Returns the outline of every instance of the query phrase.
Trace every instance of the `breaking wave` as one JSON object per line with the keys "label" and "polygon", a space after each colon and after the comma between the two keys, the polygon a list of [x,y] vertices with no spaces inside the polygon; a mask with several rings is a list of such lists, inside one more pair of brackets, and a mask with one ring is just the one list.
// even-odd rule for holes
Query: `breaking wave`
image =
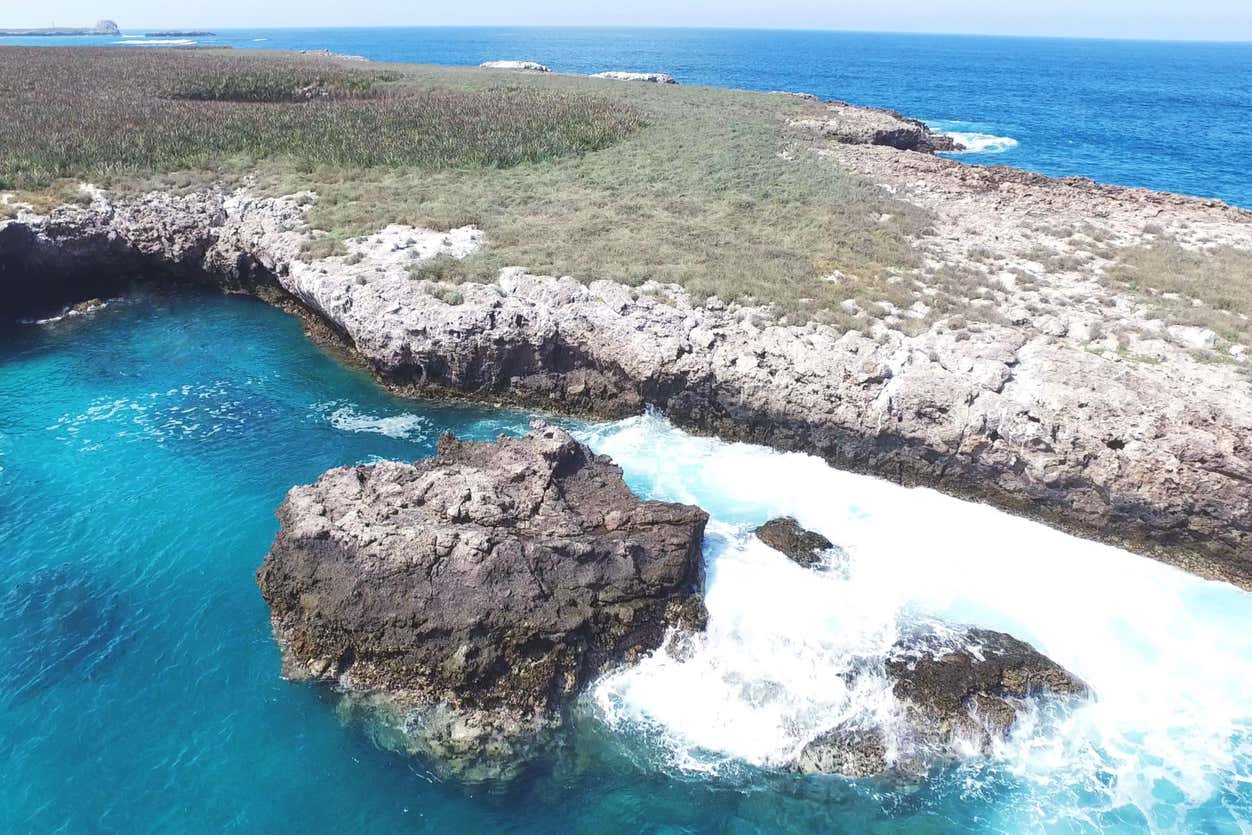
{"label": "breaking wave", "polygon": [[[1135,809],[1152,828],[1170,828],[1190,811],[1240,827],[1249,824],[1248,741],[1252,734],[1252,595],[1118,549],[1079,539],[988,507],[833,469],[814,457],[688,436],[654,415],[583,431],[583,439],[621,465],[634,490],[650,498],[698,503],[713,516],[705,546],[709,627],[705,638],[681,658],[664,653],[600,680],[590,695],[592,707],[612,729],[651,740],[671,769],[715,772],[742,764],[770,767],[784,764],[817,734],[848,718],[877,725],[892,736],[898,706],[884,677],[860,676],[851,688],[842,674],[867,659],[882,658],[899,634],[921,623],[968,624],[1014,634],[1087,680],[1097,697],[1070,710],[1035,707],[991,756],[971,758],[959,767],[957,778],[972,787],[1003,778],[1025,784],[1015,813],[1042,808],[1052,820],[1089,821],[1093,810]],[[783,513],[828,536],[847,556],[839,570],[807,571],[756,540],[753,527]]]}
{"label": "breaking wave", "polygon": [[40,318],[20,318],[16,321],[19,325],[34,326],[45,326],[80,317],[88,316],[112,305],[125,302],[124,298],[116,298],[105,300],[97,300],[63,308],[60,313],[51,316]]}
{"label": "breaking wave", "polygon": [[951,152],[965,154],[996,154],[1005,152],[1019,147],[1019,141],[1013,137],[997,135],[986,131],[989,126],[979,124],[937,120],[927,122],[930,128],[941,135],[949,137],[964,147],[963,151]]}

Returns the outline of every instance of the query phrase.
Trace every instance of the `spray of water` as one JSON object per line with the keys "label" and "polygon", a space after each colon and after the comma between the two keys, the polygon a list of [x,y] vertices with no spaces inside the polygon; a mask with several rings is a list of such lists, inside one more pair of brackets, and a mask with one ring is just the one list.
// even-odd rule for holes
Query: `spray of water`
{"label": "spray of water", "polygon": [[[1252,596],[1226,584],[1208,582],[1129,552],[1079,539],[974,503],[832,469],[816,458],[689,436],[652,415],[585,430],[582,438],[621,465],[634,490],[646,496],[699,504],[713,516],[705,546],[709,631],[694,653],[675,658],[660,652],[645,663],[602,680],[591,695],[606,723],[661,739],[672,767],[712,771],[734,762],[771,767],[788,761],[813,736],[847,717],[891,727],[898,707],[885,679],[865,675],[850,686],[843,672],[882,654],[911,623],[937,620],[1010,632],[1086,679],[1098,698],[1073,710],[1034,709],[1020,720],[1012,737],[970,769],[991,769],[1030,785],[1031,803],[1059,818],[1087,820],[1093,809],[1132,809],[1154,828],[1178,827],[1188,811],[1219,805],[1218,819],[1246,832],[1252,744]],[[848,556],[836,571],[814,572],[795,565],[751,536],[751,527],[785,513],[836,542]]]}

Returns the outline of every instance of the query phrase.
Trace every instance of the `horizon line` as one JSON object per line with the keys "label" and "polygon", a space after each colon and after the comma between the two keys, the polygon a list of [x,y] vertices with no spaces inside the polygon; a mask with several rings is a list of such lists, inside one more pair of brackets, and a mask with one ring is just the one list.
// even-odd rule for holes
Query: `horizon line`
{"label": "horizon line", "polygon": [[[1170,43],[1195,43],[1252,45],[1252,36],[1232,39],[1214,38],[1184,38],[1144,35],[1078,35],[906,30],[870,29],[842,29],[814,27],[725,25],[604,24],[532,24],[528,23],[422,24],[394,23],[390,24],[349,25],[316,24],[312,25],[260,26],[225,25],[221,26],[118,26],[122,34],[135,34],[127,29],[186,31],[197,29],[207,31],[216,29],[245,31],[252,30],[290,31],[327,29],[550,29],[622,29],[684,31],[750,31],[887,35],[1056,40]],[[10,27],[38,29],[46,27]]]}

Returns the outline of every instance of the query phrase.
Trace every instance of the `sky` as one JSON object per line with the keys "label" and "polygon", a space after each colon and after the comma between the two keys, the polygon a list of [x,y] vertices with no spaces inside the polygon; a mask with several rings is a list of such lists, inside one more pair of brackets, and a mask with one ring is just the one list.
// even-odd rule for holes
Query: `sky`
{"label": "sky", "polygon": [[217,0],[211,3],[171,3],[167,0],[44,0],[34,3],[0,0],[0,27],[86,26],[103,17],[114,19],[125,29],[210,27],[489,25],[623,25],[787,28],[1050,36],[1232,40],[1252,40],[1252,0],[946,0],[770,0],[631,0],[622,4],[581,0],[470,0],[458,3],[394,0]]}

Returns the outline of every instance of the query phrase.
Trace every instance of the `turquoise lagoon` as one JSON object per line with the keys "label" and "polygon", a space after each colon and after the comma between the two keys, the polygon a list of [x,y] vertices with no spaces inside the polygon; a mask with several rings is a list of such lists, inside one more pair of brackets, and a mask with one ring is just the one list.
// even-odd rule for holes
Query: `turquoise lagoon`
{"label": "turquoise lagoon", "polygon": [[[95,314],[0,330],[0,730],[0,832],[595,832],[1246,832],[1252,825],[1252,596],[1115,549],[1085,542],[987,508],[831,469],[816,459],[687,435],[653,415],[610,424],[569,424],[581,437],[619,462],[642,495],[700,503],[714,516],[705,550],[711,623],[707,641],[685,662],[659,655],[597,683],[579,707],[574,755],[504,788],[440,782],[423,763],[376,746],[370,729],[340,719],[332,693],[282,682],[265,606],[252,578],[277,527],[273,512],[287,489],[339,464],[429,456],[443,430],[480,440],[525,430],[532,415],[396,398],[306,341],[295,319],[253,300],[192,293],[127,296]],[[883,652],[901,627],[917,620],[961,622],[1013,632],[1085,677],[1099,694],[1089,705],[1034,711],[1000,750],[938,771],[920,787],[783,774],[776,767],[834,716],[877,716],[890,700],[880,687],[849,692],[838,674],[852,660]],[[807,573],[752,540],[749,527],[785,511],[829,535],[849,556],[837,572]]]}

